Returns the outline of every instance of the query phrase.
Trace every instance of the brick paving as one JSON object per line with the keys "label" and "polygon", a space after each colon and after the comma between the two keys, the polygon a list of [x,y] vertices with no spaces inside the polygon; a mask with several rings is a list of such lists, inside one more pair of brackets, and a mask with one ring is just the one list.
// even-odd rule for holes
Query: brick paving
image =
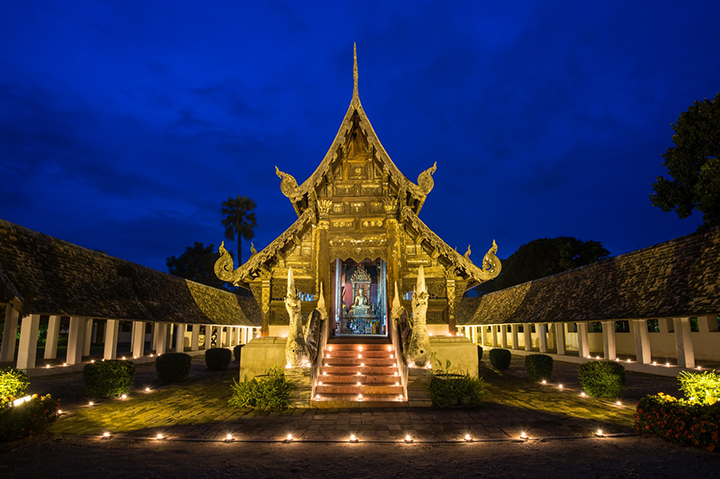
{"label": "brick paving", "polygon": [[[293,409],[277,412],[267,412],[231,409],[226,405],[231,383],[237,374],[237,368],[219,372],[206,372],[202,358],[195,358],[189,383],[157,388],[154,384],[154,367],[138,367],[135,383],[137,388],[126,401],[116,400],[102,402],[90,408],[83,396],[81,374],[67,375],[61,378],[37,379],[33,381],[33,392],[50,392],[62,399],[62,407],[68,412],[50,431],[64,435],[99,435],[108,430],[116,437],[148,438],[160,433],[175,439],[221,440],[229,434],[242,441],[279,441],[291,434],[298,441],[346,441],[352,433],[364,441],[400,441],[408,434],[416,441],[461,441],[467,433],[477,440],[500,440],[517,439],[522,431],[532,438],[587,437],[599,428],[608,433],[632,433],[632,404],[621,411],[604,404],[575,399],[571,391],[554,391],[519,378],[524,389],[508,392],[501,402],[493,401],[493,397],[503,393],[488,387],[487,401],[480,407],[439,410],[432,408],[379,408]],[[142,392],[147,383],[154,389],[150,394]],[[542,405],[535,406],[533,399],[542,397]],[[492,372],[486,369],[483,373],[488,377]]]}

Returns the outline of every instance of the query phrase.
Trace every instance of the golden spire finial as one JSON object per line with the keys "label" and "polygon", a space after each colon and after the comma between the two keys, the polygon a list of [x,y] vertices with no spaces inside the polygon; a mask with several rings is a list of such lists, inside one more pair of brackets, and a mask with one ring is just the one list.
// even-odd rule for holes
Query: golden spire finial
{"label": "golden spire finial", "polygon": [[359,96],[358,89],[358,73],[357,58],[356,43],[354,43],[354,58],[353,71],[354,87],[353,94],[354,98]]}

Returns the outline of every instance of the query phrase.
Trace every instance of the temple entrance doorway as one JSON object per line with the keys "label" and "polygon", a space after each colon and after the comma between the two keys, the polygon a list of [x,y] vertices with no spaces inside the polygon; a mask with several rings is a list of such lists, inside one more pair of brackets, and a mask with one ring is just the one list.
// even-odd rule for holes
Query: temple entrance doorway
{"label": "temple entrance doorway", "polygon": [[371,260],[367,258],[360,262],[349,259],[344,261],[338,258],[334,263],[334,293],[333,316],[334,320],[333,335],[338,336],[368,335],[387,336],[387,306],[386,283],[386,263],[380,259]]}

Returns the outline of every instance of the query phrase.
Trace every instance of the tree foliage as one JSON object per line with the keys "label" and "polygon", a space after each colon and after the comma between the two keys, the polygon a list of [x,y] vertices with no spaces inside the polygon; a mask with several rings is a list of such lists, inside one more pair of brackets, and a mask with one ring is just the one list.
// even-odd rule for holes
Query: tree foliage
{"label": "tree foliage", "polygon": [[502,261],[502,273],[495,280],[485,283],[478,288],[478,292],[482,293],[494,291],[555,274],[592,263],[609,256],[610,252],[597,241],[585,241],[572,237],[561,236],[556,238],[543,238],[534,240],[519,247],[517,251],[505,260]]}
{"label": "tree foliage", "polygon": [[650,197],[652,204],[667,212],[675,210],[680,218],[685,218],[691,215],[694,209],[702,213],[705,227],[720,225],[720,92],[713,100],[695,101],[679,118],[672,126],[675,133],[672,138],[675,146],[668,149],[662,156],[664,160],[663,164],[672,180],[660,176],[652,186],[654,192]]}
{"label": "tree foliage", "polygon": [[177,276],[210,286],[231,291],[235,291],[229,284],[216,277],[214,270],[214,264],[220,256],[213,244],[206,246],[199,242],[195,242],[192,247],[186,247],[185,252],[178,257],[172,256],[166,259],[166,264],[171,275]]}
{"label": "tree foliage", "polygon": [[251,240],[254,236],[253,228],[257,226],[254,210],[257,205],[253,200],[245,196],[239,195],[235,198],[231,197],[222,203],[222,210],[223,217],[222,224],[225,229],[224,233],[225,239],[234,240],[237,236],[237,255],[238,265],[242,265],[241,242],[241,237],[247,241]]}

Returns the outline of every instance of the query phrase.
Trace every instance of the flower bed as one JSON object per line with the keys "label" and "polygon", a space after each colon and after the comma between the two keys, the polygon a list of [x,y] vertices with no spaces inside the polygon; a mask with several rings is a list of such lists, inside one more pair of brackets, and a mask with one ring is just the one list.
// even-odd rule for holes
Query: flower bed
{"label": "flower bed", "polygon": [[703,448],[709,451],[720,450],[720,402],[709,405],[701,404],[694,400],[679,399],[660,393],[653,396],[647,396],[640,401],[637,407],[635,426],[638,434],[653,434],[674,442]]}
{"label": "flower bed", "polygon": [[30,400],[17,406],[6,406],[0,409],[0,442],[14,440],[38,434],[46,429],[58,419],[58,401],[52,399],[50,395],[42,396],[33,395]]}

